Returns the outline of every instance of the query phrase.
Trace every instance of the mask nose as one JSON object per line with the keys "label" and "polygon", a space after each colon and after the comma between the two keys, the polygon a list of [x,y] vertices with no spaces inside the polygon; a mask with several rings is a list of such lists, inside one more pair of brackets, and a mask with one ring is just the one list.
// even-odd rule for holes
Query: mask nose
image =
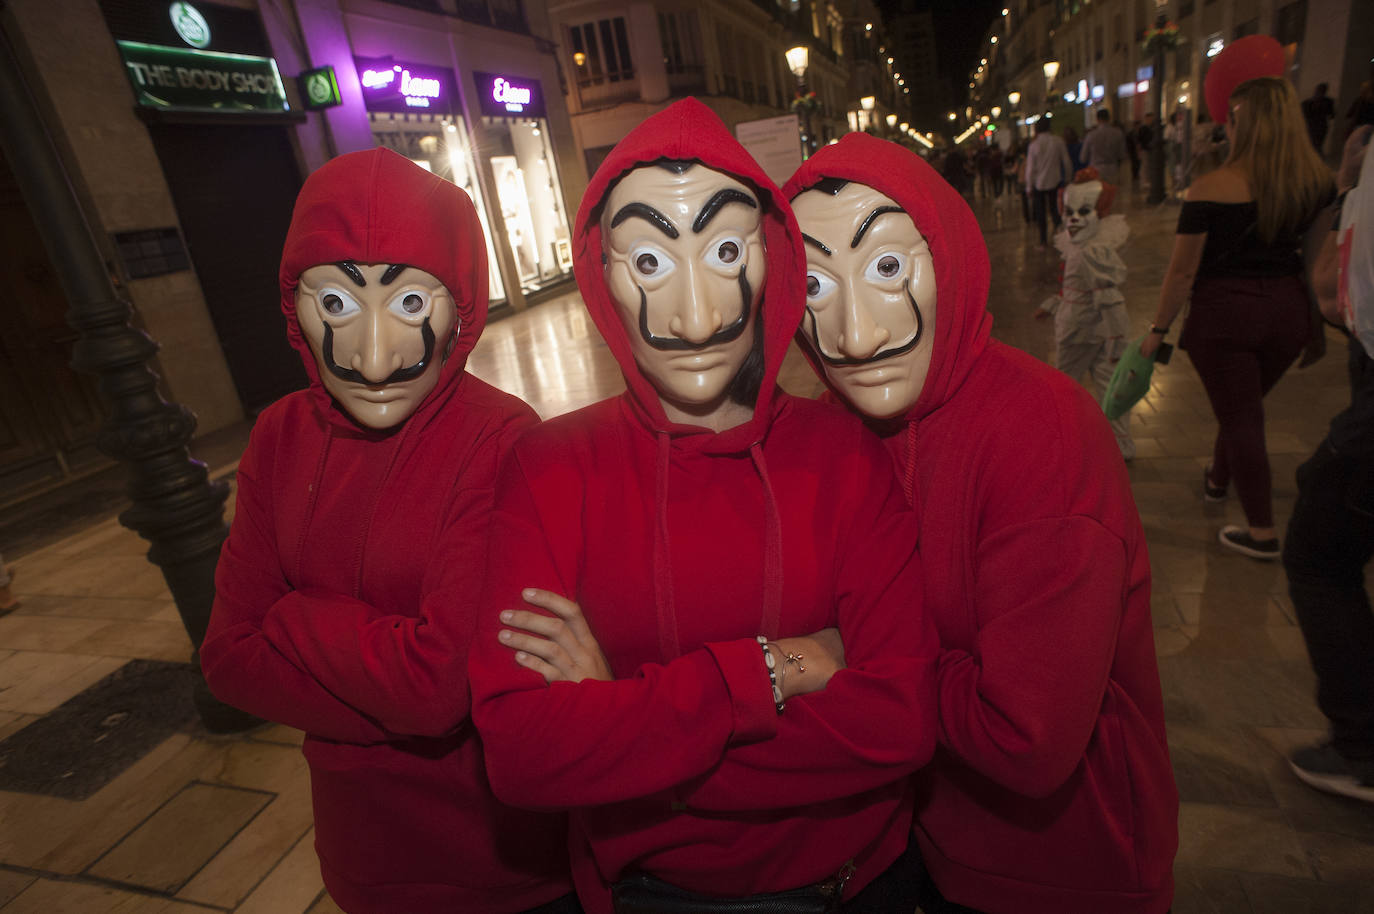
{"label": "mask nose", "polygon": [[708,277],[702,276],[702,272],[690,268],[685,290],[686,294],[669,323],[669,330],[675,336],[695,345],[703,344],[724,325],[720,310],[713,303]]}
{"label": "mask nose", "polygon": [[362,340],[351,361],[351,367],[360,372],[369,383],[381,384],[398,369],[403,367],[401,355],[397,349],[393,331],[385,314],[373,312],[367,315],[366,322],[361,329]]}
{"label": "mask nose", "polygon": [[842,320],[836,346],[839,353],[846,358],[865,359],[875,355],[890,338],[890,332],[874,321],[871,310],[863,300],[863,293],[850,282],[841,314]]}

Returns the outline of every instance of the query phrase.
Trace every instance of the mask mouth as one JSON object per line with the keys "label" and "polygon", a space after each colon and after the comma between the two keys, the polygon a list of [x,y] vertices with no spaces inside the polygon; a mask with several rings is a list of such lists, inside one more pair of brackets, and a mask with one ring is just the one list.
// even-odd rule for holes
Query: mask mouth
{"label": "mask mouth", "polygon": [[325,364],[331,374],[343,381],[370,387],[376,387],[412,381],[421,376],[428,367],[433,357],[436,339],[430,324],[430,318],[426,316],[421,326],[421,333],[424,346],[424,354],[420,360],[413,365],[398,369],[385,379],[379,382],[370,381],[359,371],[343,367],[335,361],[333,353],[333,331],[329,322],[324,322],[322,353]]}
{"label": "mask mouth", "polygon": [[827,354],[820,344],[815,317],[808,312],[810,318],[812,347],[824,364],[836,367],[842,367],[868,364],[906,354],[916,347],[923,335],[924,323],[920,310],[910,290],[910,279],[904,285],[904,290],[916,320],[916,327],[912,336],[906,341],[896,346],[881,350],[873,355],[865,358],[840,357]]}
{"label": "mask mouth", "polygon": [[742,300],[742,307],[739,317],[729,325],[723,327],[702,343],[696,343],[677,337],[661,337],[653,334],[648,325],[647,310],[647,296],[643,286],[637,286],[640,297],[638,324],[640,335],[647,344],[657,350],[665,351],[702,350],[734,341],[742,335],[749,321],[751,310],[752,289],[745,274],[745,267],[741,266],[738,275],[738,283]]}

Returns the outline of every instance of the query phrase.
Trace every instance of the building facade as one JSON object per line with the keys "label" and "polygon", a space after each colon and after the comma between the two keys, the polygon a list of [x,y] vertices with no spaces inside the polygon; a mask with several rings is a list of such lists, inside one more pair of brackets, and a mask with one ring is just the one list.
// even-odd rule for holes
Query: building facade
{"label": "building facade", "polygon": [[[588,172],[594,171],[612,147],[642,120],[682,97],[695,96],[711,107],[729,127],[797,112],[809,123],[813,146],[830,142],[846,131],[876,125],[880,131],[898,132],[886,123],[889,113],[907,122],[900,73],[890,61],[881,19],[870,0],[549,0],[549,17],[568,91],[567,105],[577,146],[583,151]],[[800,78],[790,69],[786,52],[797,45],[808,48],[807,66]]]}
{"label": "building facade", "polygon": [[[564,104],[563,73],[542,4],[505,0],[309,0],[149,3],[138,0],[13,0],[0,13],[5,36],[19,59],[83,205],[113,279],[135,308],[135,319],[161,346],[157,366],[167,395],[196,412],[202,434],[230,425],[305,383],[298,356],[286,344],[275,275],[292,205],[304,176],[335,154],[386,145],[462,187],[473,197],[486,230],[493,305],[523,308],[527,298],[571,280],[570,219],[588,179]],[[92,464],[101,408],[89,381],[67,368],[74,336],[61,324],[66,305],[51,278],[59,268],[44,254],[10,169],[0,166],[0,194],[13,252],[4,277],[19,304],[0,332],[0,502]]]}
{"label": "building facade", "polygon": [[[1345,112],[1369,76],[1374,49],[1374,16],[1361,0],[1039,0],[1008,0],[1008,11],[983,38],[988,67],[970,75],[970,106],[985,113],[994,105],[1006,106],[1009,93],[1020,93],[1018,126],[1025,130],[1025,119],[1049,111],[1077,128],[1092,125],[1096,109],[1105,105],[1125,125],[1141,119],[1151,109],[1155,79],[1162,79],[1165,114],[1182,109],[1194,123],[1205,111],[1202,90],[1210,61],[1231,42],[1254,33],[1274,36],[1284,48],[1288,75],[1301,99],[1310,96],[1318,83],[1327,83],[1338,112]],[[1154,54],[1141,48],[1144,34],[1162,16],[1179,27],[1177,46],[1165,52],[1163,70],[1156,76]],[[1335,155],[1346,131],[1334,128],[1328,135],[1326,154]],[[1059,64],[1053,79],[1046,78],[1045,62]]]}

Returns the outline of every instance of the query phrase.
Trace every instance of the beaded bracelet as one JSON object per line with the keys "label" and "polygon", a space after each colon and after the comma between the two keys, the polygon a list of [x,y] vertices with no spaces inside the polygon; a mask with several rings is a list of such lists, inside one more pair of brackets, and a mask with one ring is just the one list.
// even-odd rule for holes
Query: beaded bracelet
{"label": "beaded bracelet", "polygon": [[765,635],[760,635],[756,637],[761,647],[769,679],[776,710],[778,714],[783,714],[785,704],[779,683],[776,667],[776,662],[769,645],[768,640]]}

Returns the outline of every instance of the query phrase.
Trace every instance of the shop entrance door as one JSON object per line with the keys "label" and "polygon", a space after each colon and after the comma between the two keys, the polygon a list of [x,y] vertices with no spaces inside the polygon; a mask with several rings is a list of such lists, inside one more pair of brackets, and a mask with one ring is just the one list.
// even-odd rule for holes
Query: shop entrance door
{"label": "shop entrance door", "polygon": [[15,178],[0,153],[0,251],[0,287],[6,291],[5,319],[0,322],[0,502],[33,486],[68,476],[73,470],[98,458],[93,442],[104,413],[92,379],[70,368],[72,346],[78,335],[63,322],[68,305]]}
{"label": "shop entrance door", "polygon": [[299,357],[287,341],[277,276],[281,253],[301,179],[286,127],[185,124],[157,124],[148,128],[174,200],[183,233],[221,346],[244,409],[253,415],[280,397],[309,383]]}

